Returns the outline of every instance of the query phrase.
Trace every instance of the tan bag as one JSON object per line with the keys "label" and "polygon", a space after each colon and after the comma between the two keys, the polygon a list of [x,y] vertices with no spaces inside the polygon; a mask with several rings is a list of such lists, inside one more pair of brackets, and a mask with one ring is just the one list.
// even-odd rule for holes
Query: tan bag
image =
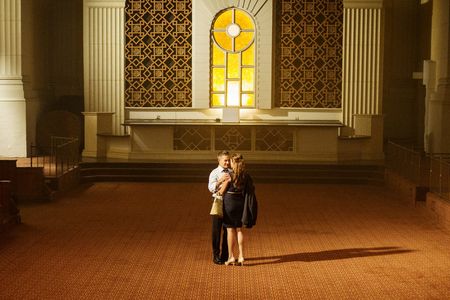
{"label": "tan bag", "polygon": [[216,195],[213,200],[212,209],[211,207],[210,215],[221,217],[223,217],[223,200],[222,196],[218,195]]}

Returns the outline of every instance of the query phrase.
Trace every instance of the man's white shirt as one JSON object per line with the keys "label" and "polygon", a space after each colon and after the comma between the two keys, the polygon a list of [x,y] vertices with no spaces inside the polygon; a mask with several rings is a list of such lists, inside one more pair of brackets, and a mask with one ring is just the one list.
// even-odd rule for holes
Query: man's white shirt
{"label": "man's white shirt", "polygon": [[[211,193],[215,193],[219,186],[216,186],[219,179],[222,175],[224,170],[224,168],[219,165],[219,166],[211,171],[209,178],[208,188]],[[230,169],[227,170],[230,171]]]}

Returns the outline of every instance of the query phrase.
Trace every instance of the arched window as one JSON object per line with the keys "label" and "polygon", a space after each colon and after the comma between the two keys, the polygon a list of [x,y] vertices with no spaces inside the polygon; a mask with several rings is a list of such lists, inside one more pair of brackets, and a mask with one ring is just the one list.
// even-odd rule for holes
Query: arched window
{"label": "arched window", "polygon": [[237,8],[230,8],[219,13],[214,20],[211,30],[211,103],[211,107],[237,107],[248,108],[255,107],[255,48],[256,50],[255,39],[256,33],[254,19],[246,12]]}

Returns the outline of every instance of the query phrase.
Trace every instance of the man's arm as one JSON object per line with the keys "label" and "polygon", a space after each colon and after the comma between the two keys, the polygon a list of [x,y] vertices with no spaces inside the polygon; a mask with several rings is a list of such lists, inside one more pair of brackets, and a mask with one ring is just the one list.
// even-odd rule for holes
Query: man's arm
{"label": "man's arm", "polygon": [[217,188],[216,194],[221,195],[223,195],[225,192],[230,181],[229,179],[226,179],[227,177],[223,177],[225,178],[221,184],[220,183],[218,190]]}
{"label": "man's arm", "polygon": [[210,174],[209,178],[208,189],[211,193],[214,193],[216,191],[218,183],[218,173],[217,169],[214,169]]}
{"label": "man's arm", "polygon": [[209,179],[208,188],[211,193],[215,193],[218,189],[223,181],[224,181],[230,176],[227,174],[223,174],[220,169],[214,169],[210,174]]}

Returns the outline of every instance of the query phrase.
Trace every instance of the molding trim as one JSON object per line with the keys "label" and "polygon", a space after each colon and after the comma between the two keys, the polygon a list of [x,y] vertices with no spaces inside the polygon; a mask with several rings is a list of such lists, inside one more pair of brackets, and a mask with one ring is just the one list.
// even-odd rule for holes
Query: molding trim
{"label": "molding trim", "polygon": [[375,8],[379,9],[384,7],[385,1],[386,0],[343,0],[344,9],[347,8]]}
{"label": "molding trim", "polygon": [[100,7],[119,8],[124,8],[125,6],[125,0],[83,0],[84,6],[89,7]]}

